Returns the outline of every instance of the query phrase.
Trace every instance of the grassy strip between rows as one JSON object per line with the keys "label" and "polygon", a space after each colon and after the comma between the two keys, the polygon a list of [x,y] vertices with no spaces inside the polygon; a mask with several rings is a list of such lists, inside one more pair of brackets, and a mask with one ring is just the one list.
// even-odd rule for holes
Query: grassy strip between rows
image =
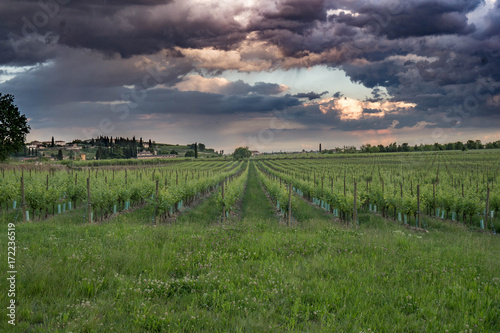
{"label": "grassy strip between rows", "polygon": [[277,222],[274,211],[261,186],[257,177],[255,168],[255,164],[252,160],[249,167],[249,176],[247,184],[247,188],[243,198],[242,210],[243,218],[250,223],[257,220],[257,223],[266,221],[272,225]]}
{"label": "grassy strip between rows", "polygon": [[[75,223],[73,214],[61,214],[42,222],[19,223],[16,228],[17,254],[17,325],[13,330],[4,318],[0,323],[0,331],[69,332],[148,332],[175,331],[198,332],[273,332],[277,331],[412,332],[429,331],[472,332],[498,332],[500,328],[500,245],[498,237],[470,232],[452,225],[434,229],[428,234],[415,234],[394,223],[370,214],[360,214],[360,229],[355,230],[340,226],[328,219],[314,217],[301,220],[298,227],[290,228],[278,224],[266,199],[256,185],[255,170],[251,169],[242,207],[243,219],[224,225],[215,222],[221,212],[214,211],[213,196],[181,215],[175,223],[152,227],[151,222],[152,211],[147,208],[120,215],[100,225]],[[1,304],[6,310],[7,301],[6,283],[2,283]],[[6,252],[8,237],[0,237],[0,247]],[[9,217],[3,215],[1,225],[5,231]],[[6,261],[2,260],[0,270],[7,272]]]}

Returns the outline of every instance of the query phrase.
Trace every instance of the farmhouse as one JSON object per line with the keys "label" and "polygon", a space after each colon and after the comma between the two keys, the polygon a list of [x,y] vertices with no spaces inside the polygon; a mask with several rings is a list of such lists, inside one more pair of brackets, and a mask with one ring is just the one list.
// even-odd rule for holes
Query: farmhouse
{"label": "farmhouse", "polygon": [[75,143],[76,144],[67,144],[66,147],[67,150],[80,150],[83,148],[79,146]]}
{"label": "farmhouse", "polygon": [[138,153],[137,159],[146,159],[163,158],[175,158],[179,156],[175,154],[155,155],[151,154],[152,153],[146,154],[142,153]]}

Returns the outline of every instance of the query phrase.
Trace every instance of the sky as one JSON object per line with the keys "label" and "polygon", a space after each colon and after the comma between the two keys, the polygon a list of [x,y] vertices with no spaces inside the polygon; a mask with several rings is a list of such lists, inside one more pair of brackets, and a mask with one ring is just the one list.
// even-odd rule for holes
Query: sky
{"label": "sky", "polygon": [[86,139],[99,136],[140,137],[166,143],[204,142],[209,147],[229,153],[240,145],[261,151],[289,151],[316,150],[321,142],[324,149],[353,145],[402,143],[427,144],[480,139],[484,142],[500,140],[500,0],[156,0],[1,0],[0,5],[0,94],[14,94],[16,103],[32,128],[27,140],[61,140]]}

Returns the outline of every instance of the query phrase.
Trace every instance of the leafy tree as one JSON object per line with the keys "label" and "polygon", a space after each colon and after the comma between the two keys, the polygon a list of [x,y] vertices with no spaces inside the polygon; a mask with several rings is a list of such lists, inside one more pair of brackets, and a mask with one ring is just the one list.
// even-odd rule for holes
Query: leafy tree
{"label": "leafy tree", "polygon": [[479,147],[477,145],[477,141],[472,140],[468,140],[466,144],[466,147],[469,149],[478,149]]}
{"label": "leafy tree", "polygon": [[178,152],[176,150],[172,150],[171,149],[170,154],[173,154],[178,155]]}
{"label": "leafy tree", "polygon": [[111,154],[111,158],[117,159],[121,159],[125,158],[125,155],[122,147],[121,146],[118,146],[114,147]]}
{"label": "leafy tree", "polygon": [[367,143],[368,144],[363,144],[360,148],[360,150],[364,153],[370,153],[371,151],[371,144]]}
{"label": "leafy tree", "polygon": [[98,160],[102,159],[102,148],[100,147],[99,146],[96,152],[96,153],[95,157],[97,161]]}
{"label": "leafy tree", "polygon": [[22,149],[25,144],[26,135],[28,134],[31,128],[27,123],[27,119],[25,115],[21,115],[18,108],[14,103],[14,98],[11,94],[2,95],[0,92],[0,138],[1,142],[0,147],[0,161],[5,160],[11,154]]}
{"label": "leafy tree", "polygon": [[185,157],[193,157],[195,156],[195,152],[193,150],[189,150],[185,153]]}
{"label": "leafy tree", "polygon": [[198,147],[199,151],[204,151],[206,148],[205,144],[201,143],[198,143]]}
{"label": "leafy tree", "polygon": [[240,159],[248,158],[251,156],[251,152],[250,152],[248,147],[240,147],[236,148],[233,154],[233,158],[237,160],[242,160]]}

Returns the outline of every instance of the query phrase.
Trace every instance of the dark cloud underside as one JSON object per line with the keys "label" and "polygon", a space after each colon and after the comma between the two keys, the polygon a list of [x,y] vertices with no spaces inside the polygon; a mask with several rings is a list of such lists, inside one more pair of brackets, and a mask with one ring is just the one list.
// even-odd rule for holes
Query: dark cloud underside
{"label": "dark cloud underside", "polygon": [[[34,67],[1,84],[0,91],[14,93],[35,119],[41,119],[51,107],[60,111],[62,106],[89,103],[97,113],[117,101],[136,104],[132,112],[139,114],[202,114],[213,115],[270,113],[274,110],[293,109],[297,121],[306,126],[323,123],[335,129],[352,130],[387,128],[397,119],[400,127],[410,127],[422,121],[444,127],[450,126],[445,117],[467,118],[498,119],[500,106],[500,1],[496,2],[480,21],[471,22],[470,15],[487,4],[484,0],[414,0],[410,1],[328,0],[285,0],[273,2],[258,0],[252,5],[241,1],[230,3],[163,0],[116,0],[66,1],[5,0],[0,3],[0,65],[13,67],[30,65]],[[259,82],[251,85],[243,81],[237,81],[218,86],[217,93],[183,90],[174,88],[188,79],[188,75],[215,77],[229,68],[251,72],[307,67],[321,65],[342,69],[352,81],[372,89],[372,96],[366,96],[365,103],[400,102],[415,104],[412,108],[392,113],[369,107],[363,108],[359,119],[341,121],[337,110],[323,115],[317,104],[328,92],[322,90],[287,93],[284,86],[294,82],[273,83]],[[131,96],[134,92],[144,94],[145,98],[136,103]],[[216,62],[214,53],[225,51],[226,59]],[[196,50],[206,58],[195,56],[185,50]],[[332,98],[343,99],[343,92],[334,93]]]}

